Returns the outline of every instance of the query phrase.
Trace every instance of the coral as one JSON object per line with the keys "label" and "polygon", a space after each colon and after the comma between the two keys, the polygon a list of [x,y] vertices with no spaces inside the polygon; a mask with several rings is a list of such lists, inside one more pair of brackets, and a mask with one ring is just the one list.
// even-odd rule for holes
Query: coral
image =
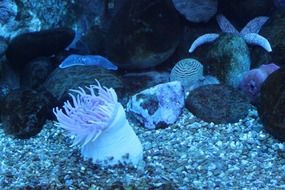
{"label": "coral", "polygon": [[170,75],[170,81],[180,81],[184,88],[186,92],[188,91],[191,85],[192,85],[201,78],[203,78],[203,66],[200,62],[196,60],[191,58],[186,58],[188,59],[183,59],[176,63],[176,64],[172,69]]}
{"label": "coral", "polygon": [[[257,33],[259,32],[261,28],[268,19],[268,17],[263,16],[257,17],[248,22],[244,28],[239,32],[223,15],[217,15],[217,17],[216,18],[220,28],[221,28],[222,32],[229,33],[233,33],[241,36],[248,44],[257,45],[265,49],[266,51],[271,52],[272,50],[271,46],[268,40]],[[215,33],[210,33],[212,34],[205,34],[197,38],[192,44],[189,50],[190,54],[191,53],[199,46],[205,43],[213,42],[213,41],[217,39],[220,35]]]}
{"label": "coral", "polygon": [[91,158],[94,163],[104,166],[113,165],[121,163],[130,163],[134,165],[138,164],[141,159],[142,161],[142,146],[138,138],[126,119],[126,115],[122,105],[118,102],[116,92],[111,88],[102,87],[97,80],[97,85],[91,85],[85,88],[89,90],[88,94],[82,87],[77,90],[70,90],[78,95],[76,96],[70,93],[73,103],[73,105],[68,101],[64,103],[63,110],[56,107],[53,111],[56,116],[58,121],[55,125],[64,129],[72,136],[75,138],[73,144],[74,145],[81,145],[81,153],[85,159]]}

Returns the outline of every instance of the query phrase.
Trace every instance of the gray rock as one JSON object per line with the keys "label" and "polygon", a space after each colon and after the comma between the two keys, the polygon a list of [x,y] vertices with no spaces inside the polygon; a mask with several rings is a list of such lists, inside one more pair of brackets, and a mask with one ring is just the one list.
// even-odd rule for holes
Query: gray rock
{"label": "gray rock", "polygon": [[206,65],[204,65],[204,69],[207,74],[217,77],[221,83],[224,83],[232,86],[237,87],[240,81],[241,77],[241,73],[249,70],[251,63],[250,58],[250,54],[247,45],[243,39],[237,35],[231,34],[225,34],[220,36],[210,49],[207,54],[207,58]]}

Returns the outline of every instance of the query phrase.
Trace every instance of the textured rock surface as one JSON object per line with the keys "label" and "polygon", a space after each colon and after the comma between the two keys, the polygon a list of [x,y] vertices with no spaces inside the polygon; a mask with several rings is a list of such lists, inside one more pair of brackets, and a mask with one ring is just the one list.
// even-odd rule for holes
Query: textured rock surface
{"label": "textured rock surface", "polygon": [[208,74],[217,77],[221,82],[232,86],[237,87],[239,83],[241,78],[240,74],[249,70],[251,64],[249,51],[247,45],[244,40],[240,37],[236,35],[232,34],[221,35],[217,40],[211,47],[207,54],[207,61],[205,61],[204,69],[206,74]]}
{"label": "textured rock surface", "polygon": [[208,122],[212,122],[217,124],[222,123],[232,123],[237,122],[241,119],[245,117],[248,113],[250,106],[249,102],[246,97],[241,94],[238,90],[232,87],[218,84],[213,85],[206,85],[195,89],[191,91],[186,99],[186,108],[196,116],[201,119]]}
{"label": "textured rock surface", "polygon": [[173,123],[178,119],[178,117],[182,112],[184,105],[184,94],[183,87],[179,81],[172,82],[160,84],[140,92],[131,97],[127,105],[127,111],[142,124],[149,129],[164,128]]}
{"label": "textured rock surface", "polygon": [[150,0],[136,1],[130,0],[124,4],[113,20],[106,38],[106,56],[120,67],[128,69],[137,69],[153,67],[160,64],[172,55],[178,44],[180,38],[181,28],[180,18],[179,15],[169,0],[154,1]]}
{"label": "textured rock surface", "polygon": [[9,93],[4,100],[1,109],[1,119],[3,123],[4,130],[8,133],[18,138],[28,138],[33,136],[39,133],[43,126],[51,111],[51,107],[49,105],[49,99],[45,96],[36,91],[30,90],[14,90]]}
{"label": "textured rock surface", "polygon": [[281,68],[270,75],[264,83],[261,88],[260,97],[260,102],[258,108],[258,112],[261,120],[267,130],[276,138],[282,141],[285,141],[285,84],[285,68]]}
{"label": "textured rock surface", "polygon": [[193,84],[198,81],[198,80],[203,78],[203,66],[198,60],[190,58],[186,58],[188,59],[183,59],[176,63],[174,67],[172,69],[170,75],[170,81],[180,81],[184,88],[186,92],[190,89]]}
{"label": "textured rock surface", "polygon": [[68,98],[69,89],[78,89],[78,87],[82,87],[91,85],[96,83],[95,78],[100,82],[102,86],[111,87],[115,89],[119,97],[122,97],[122,92],[124,88],[121,79],[113,72],[101,68],[95,67],[75,66],[68,68],[62,69],[58,68],[53,71],[48,78],[44,83],[43,87],[48,91],[58,100],[63,101]]}

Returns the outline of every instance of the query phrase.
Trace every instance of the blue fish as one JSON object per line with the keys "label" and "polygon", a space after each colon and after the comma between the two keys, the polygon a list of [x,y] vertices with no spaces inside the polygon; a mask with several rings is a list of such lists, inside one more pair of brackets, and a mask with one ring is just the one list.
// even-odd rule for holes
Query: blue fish
{"label": "blue fish", "polygon": [[116,70],[119,68],[106,58],[102,56],[98,55],[83,55],[73,54],[71,55],[70,55],[62,61],[62,62],[59,66],[59,68],[66,68],[78,65],[85,66],[96,66],[104,68],[110,70]]}

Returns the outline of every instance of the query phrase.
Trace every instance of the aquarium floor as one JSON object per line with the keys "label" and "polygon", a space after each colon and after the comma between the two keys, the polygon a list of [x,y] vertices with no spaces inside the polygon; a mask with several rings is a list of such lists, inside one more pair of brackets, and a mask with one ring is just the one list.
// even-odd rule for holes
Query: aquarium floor
{"label": "aquarium floor", "polygon": [[139,189],[179,189],[183,190],[194,189],[285,189],[285,145],[272,138],[263,128],[258,118],[256,110],[251,110],[247,117],[235,124],[217,125],[201,121],[185,110],[177,122],[168,128],[152,131],[132,125],[144,146],[144,161],[137,168],[124,166],[119,166],[107,168],[101,168],[81,158],[78,147],[70,147],[72,140],[64,135],[64,131],[54,126],[52,122],[47,122],[42,132],[35,137],[27,140],[18,140],[4,134],[0,128],[0,189],[24,189],[28,187],[42,189],[104,189],[121,185],[126,188],[135,187]]}

